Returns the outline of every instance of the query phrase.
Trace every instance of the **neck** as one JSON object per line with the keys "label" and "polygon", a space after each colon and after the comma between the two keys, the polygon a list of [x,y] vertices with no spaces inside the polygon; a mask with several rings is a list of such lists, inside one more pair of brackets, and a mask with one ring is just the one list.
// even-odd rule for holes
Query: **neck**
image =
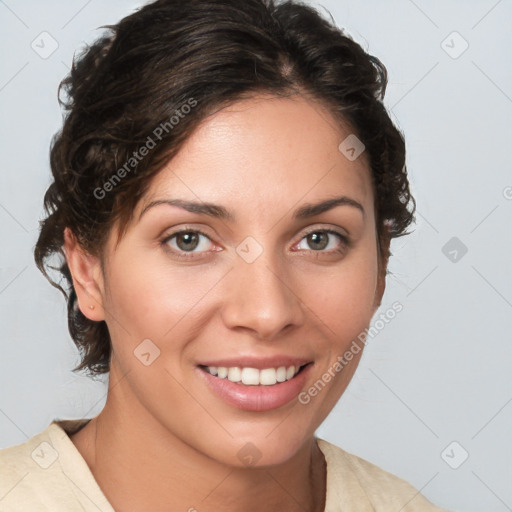
{"label": "neck", "polygon": [[[102,412],[71,438],[87,463],[104,494],[117,512],[139,511],[167,512],[171,503],[173,510],[205,512],[222,510],[227,512],[243,510],[254,512],[262,511],[319,512],[324,511],[326,473],[325,460],[313,436],[305,441],[293,457],[281,464],[262,468],[229,466],[209,457],[186,443],[163,426],[125,389],[127,379],[118,380],[111,372],[107,402]],[[131,400],[123,400],[123,396],[132,396]]]}

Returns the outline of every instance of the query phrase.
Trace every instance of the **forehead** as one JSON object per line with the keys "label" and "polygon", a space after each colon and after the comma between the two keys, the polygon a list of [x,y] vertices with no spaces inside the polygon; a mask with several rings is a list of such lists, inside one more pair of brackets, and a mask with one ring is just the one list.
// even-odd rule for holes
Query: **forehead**
{"label": "forehead", "polygon": [[350,160],[338,147],[352,133],[349,127],[335,119],[323,105],[300,96],[281,98],[270,96],[261,96],[236,102],[202,121],[173,159],[164,166],[153,179],[139,207],[154,199],[176,197],[224,204],[229,201],[230,209],[247,214],[257,212],[262,221],[266,216],[272,218],[296,204],[343,194],[365,204],[367,211],[372,208],[373,196],[369,166],[364,151],[356,160]]}

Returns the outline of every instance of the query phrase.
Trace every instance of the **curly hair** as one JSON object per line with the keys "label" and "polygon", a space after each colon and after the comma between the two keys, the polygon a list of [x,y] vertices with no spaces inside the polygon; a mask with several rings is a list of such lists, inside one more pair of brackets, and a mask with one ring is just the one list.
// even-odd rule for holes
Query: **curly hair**
{"label": "curly hair", "polygon": [[[392,122],[383,104],[388,72],[379,59],[367,53],[342,30],[312,7],[296,1],[260,0],[158,0],[144,6],[115,25],[105,26],[102,36],[75,58],[70,73],[59,85],[59,101],[65,111],[62,129],[51,140],[50,159],[53,180],[44,197],[45,219],[40,221],[40,234],[33,253],[37,266],[53,286],[63,292],[67,300],[69,333],[81,353],[81,363],[72,371],[87,370],[91,375],[109,372],[111,341],[106,322],[92,322],[81,313],[63,249],[65,227],[69,228],[85,251],[100,256],[114,224],[119,227],[118,241],[126,230],[135,208],[156,172],[176,154],[184,142],[203,119],[233,102],[262,93],[284,96],[297,93],[310,96],[327,107],[335,119],[350,127],[365,146],[374,186],[377,238],[380,261],[387,270],[391,238],[403,236],[414,218],[415,202],[410,192],[405,163],[405,143],[402,135]],[[134,158],[144,145],[148,148],[146,158]],[[49,276],[50,269],[58,272],[59,281]],[[50,265],[49,259],[56,256],[60,262],[55,266]]]}

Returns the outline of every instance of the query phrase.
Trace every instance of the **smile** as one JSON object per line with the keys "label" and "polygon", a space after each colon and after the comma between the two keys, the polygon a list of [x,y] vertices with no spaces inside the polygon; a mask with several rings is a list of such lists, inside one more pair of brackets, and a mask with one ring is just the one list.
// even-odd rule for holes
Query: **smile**
{"label": "smile", "polygon": [[270,386],[288,381],[294,378],[306,365],[296,366],[281,366],[277,368],[268,368],[260,369],[248,367],[227,367],[201,366],[201,368],[220,379],[226,379],[232,382],[247,386],[254,386],[258,385],[265,386]]}
{"label": "smile", "polygon": [[313,362],[298,362],[294,365],[277,363],[273,368],[271,362],[264,363],[260,361],[257,369],[252,366],[244,366],[239,362],[240,366],[235,366],[233,361],[230,365],[223,366],[208,364],[201,364],[197,366],[198,375],[205,384],[208,389],[229,406],[248,411],[259,412],[269,411],[284,406],[293,402],[306,385],[314,365]]}

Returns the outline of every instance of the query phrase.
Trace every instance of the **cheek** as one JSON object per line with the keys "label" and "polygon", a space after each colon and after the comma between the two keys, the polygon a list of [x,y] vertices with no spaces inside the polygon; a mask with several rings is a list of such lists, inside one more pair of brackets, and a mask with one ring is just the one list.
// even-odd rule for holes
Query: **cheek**
{"label": "cheek", "polygon": [[374,313],[374,305],[377,282],[377,268],[376,245],[369,241],[364,248],[362,246],[334,270],[315,279],[316,286],[311,287],[312,280],[308,279],[309,287],[303,286],[303,290],[310,290],[303,294],[305,304],[312,310],[311,319],[322,332],[323,336],[317,347],[319,367],[308,388],[303,391],[299,399],[305,419],[314,418],[313,426],[317,428],[334,407],[349,384],[356,370],[364,349],[364,344],[361,340],[361,334],[365,332]]}
{"label": "cheek", "polygon": [[324,325],[323,329],[328,340],[341,348],[359,335],[368,325],[374,313],[374,306],[377,283],[377,267],[376,246],[370,241],[361,246],[335,268],[320,273],[317,269],[314,275],[302,275],[300,279],[300,297],[303,302]]}
{"label": "cheek", "polygon": [[178,331],[182,327],[181,322],[195,317],[201,308],[201,304],[222,277],[222,270],[197,266],[179,266],[175,263],[169,263],[163,255],[152,257],[145,253],[138,254],[135,250],[129,255],[117,254],[106,283],[108,291],[106,297],[107,322],[113,339],[122,339],[124,345],[128,332],[134,343],[146,338],[162,341],[172,335],[168,331]]}

